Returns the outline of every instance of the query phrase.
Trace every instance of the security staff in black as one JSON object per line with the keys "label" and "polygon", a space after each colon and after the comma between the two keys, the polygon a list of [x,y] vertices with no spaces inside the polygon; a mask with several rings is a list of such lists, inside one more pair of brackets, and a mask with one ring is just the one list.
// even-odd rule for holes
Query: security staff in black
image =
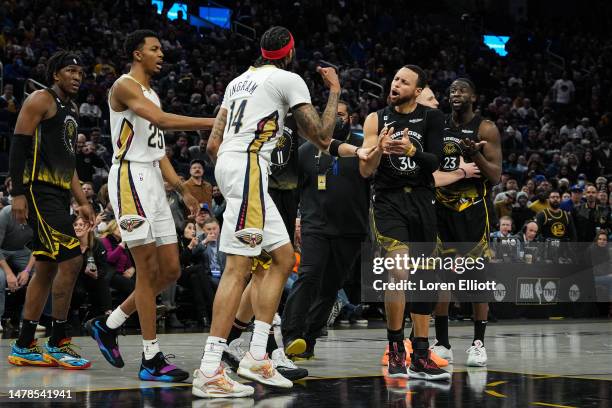
{"label": "security staff in black", "polygon": [[[441,185],[440,179],[456,169],[461,161],[476,163],[480,173],[479,177],[465,178],[448,185],[440,186],[436,189],[438,228],[439,237],[442,242],[444,256],[460,255],[465,257],[486,259],[490,256],[489,243],[490,225],[494,223],[494,213],[490,200],[491,185],[497,184],[501,174],[502,156],[499,132],[494,123],[484,119],[472,111],[477,98],[475,85],[468,78],[459,78],[450,85],[449,100],[453,112],[446,118],[443,140],[443,156],[436,184]],[[472,346],[468,349],[467,366],[485,366],[487,359],[484,339],[488,315],[488,303],[473,303],[474,315],[474,334]],[[448,310],[449,302],[448,293],[439,293],[439,300],[435,309],[435,323],[437,343],[433,347],[434,352],[443,358],[453,362],[453,356],[448,337]],[[442,275],[444,280],[453,280],[458,277],[447,273]],[[481,279],[480,275],[465,277],[471,279]]]}
{"label": "security staff in black", "polygon": [[560,204],[561,200],[559,191],[554,190],[550,192],[548,200],[550,208],[545,209],[536,215],[536,219],[541,237],[545,240],[558,240],[564,242],[576,242],[577,235],[573,220],[569,213],[560,209]]}
{"label": "security staff in black", "polygon": [[303,139],[299,137],[297,127],[295,120],[290,113],[285,119],[283,132],[282,136],[278,139],[276,146],[271,155],[271,171],[268,182],[268,191],[278,210],[286,226],[289,236],[293,243],[297,213],[298,201],[299,200],[297,188],[298,182],[298,149]]}
{"label": "security staff in black", "polygon": [[[82,190],[75,169],[75,145],[77,134],[77,108],[72,99],[78,92],[83,77],[83,69],[78,56],[64,51],[56,52],[49,60],[47,71],[48,81],[53,85],[49,88],[32,93],[26,100],[19,114],[11,145],[9,171],[13,181],[13,195],[12,212],[18,222],[23,223],[27,221],[34,231],[33,252],[36,258],[35,273],[27,289],[23,323],[19,337],[14,345],[8,358],[11,364],[43,366],[56,365],[69,369],[82,369],[90,366],[90,362],[80,357],[70,346],[70,337],[66,332],[66,320],[73,290],[82,262],[78,240],[75,236],[69,211],[71,191],[79,205],[78,211],[91,228],[95,215]],[[52,286],[53,326],[51,337],[43,347],[44,359],[34,339],[35,328]]]}
{"label": "security staff in black", "polygon": [[[442,153],[442,134],[444,126],[444,117],[440,111],[417,104],[416,99],[426,85],[426,74],[419,66],[407,65],[397,72],[392,82],[389,96],[390,106],[368,116],[364,125],[364,149],[377,145],[377,150],[368,160],[360,162],[360,172],[365,178],[374,175],[373,218],[372,226],[378,242],[384,247],[388,258],[406,255],[417,257],[434,255],[437,237],[433,172],[437,171]],[[386,291],[385,300],[389,346],[389,375],[395,377],[410,377],[431,380],[450,380],[450,375],[435,364],[430,358],[428,338],[429,318],[432,308],[431,303],[412,303],[414,338],[412,342],[414,351],[409,370],[406,369],[403,326],[406,298],[403,291]],[[389,271],[394,279],[407,279],[407,271],[399,269]]]}
{"label": "security staff in black", "polygon": [[[315,343],[326,323],[340,289],[360,265],[361,244],[365,241],[368,228],[369,181],[359,175],[359,166],[357,157],[334,157],[324,154],[311,143],[306,143],[299,148],[299,181],[301,224],[301,260],[297,280],[293,285],[285,306],[282,322],[282,330],[286,345],[297,339],[304,339],[307,346],[306,352],[296,357],[309,358],[313,356]],[[350,111],[347,103],[340,101],[338,105],[338,120],[333,139],[355,146],[360,146],[364,140],[350,133]]]}

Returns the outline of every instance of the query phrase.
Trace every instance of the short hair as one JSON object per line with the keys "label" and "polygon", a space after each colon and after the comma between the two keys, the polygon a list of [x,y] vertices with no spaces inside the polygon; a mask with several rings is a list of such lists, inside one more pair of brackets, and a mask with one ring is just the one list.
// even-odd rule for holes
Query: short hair
{"label": "short hair", "polygon": [[513,219],[509,216],[503,216],[499,218],[500,226],[501,226],[502,221],[509,221],[511,224],[512,225],[514,224]]}
{"label": "short hair", "polygon": [[553,189],[549,192],[548,196],[550,197],[550,195],[552,195],[554,193],[560,194],[558,195],[561,196],[561,194],[559,190],[557,189]]}
{"label": "short hair", "polygon": [[352,111],[350,104],[350,103],[344,100],[340,99],[338,102],[338,105],[342,104],[346,106],[348,115],[351,115]]}
{"label": "short hair", "polygon": [[123,48],[126,55],[130,56],[135,51],[141,49],[144,44],[146,38],[149,37],[159,38],[158,34],[151,30],[146,30],[137,30],[127,35],[124,42]]}
{"label": "short hair", "polygon": [[470,79],[463,77],[461,77],[456,79],[452,82],[462,82],[468,85],[475,94],[476,91],[476,87],[474,83]]}
{"label": "short hair", "polygon": [[60,65],[64,60],[66,58],[75,54],[69,51],[61,50],[54,53],[49,59],[47,63],[46,78],[48,85],[53,85],[55,81],[54,80],[54,75],[61,69]]}
{"label": "short hair", "polygon": [[219,221],[216,218],[212,216],[206,220],[203,225],[205,225],[204,226],[208,224],[215,223],[218,225],[220,225]]}
{"label": "short hair", "polygon": [[425,71],[420,67],[416,65],[414,65],[408,64],[410,65],[405,65],[402,67],[410,70],[416,73],[418,77],[417,80],[417,87],[424,88],[427,86],[428,82],[428,77]]}

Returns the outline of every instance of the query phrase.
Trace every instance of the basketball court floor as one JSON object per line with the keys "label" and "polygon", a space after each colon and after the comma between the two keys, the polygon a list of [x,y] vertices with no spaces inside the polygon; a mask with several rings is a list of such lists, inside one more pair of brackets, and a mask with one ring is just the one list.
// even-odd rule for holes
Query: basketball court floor
{"label": "basketball court floor", "polygon": [[[472,324],[451,325],[450,336],[456,363],[446,368],[453,372],[451,383],[440,383],[385,378],[379,361],[386,343],[384,328],[330,330],[327,337],[319,339],[315,351],[315,359],[299,363],[310,371],[310,377],[295,383],[292,390],[275,390],[257,384],[255,398],[234,400],[204,400],[192,398],[190,384],[172,384],[141,382],[136,378],[140,362],[141,340],[138,335],[121,336],[119,340],[126,367],[116,370],[104,360],[93,340],[87,337],[73,338],[84,356],[92,359],[92,368],[82,371],[68,371],[57,368],[12,367],[6,359],[12,340],[2,339],[0,345],[0,406],[165,407],[416,407],[590,407],[607,408],[612,406],[612,324],[609,320],[515,321],[492,324],[487,328],[486,344],[489,361],[487,368],[469,368],[465,366],[465,350],[472,342]],[[191,372],[198,367],[206,334],[192,333],[159,334],[162,351],[176,355],[175,362]],[[37,390],[70,390],[72,398],[34,399],[11,398],[15,391],[24,389]]]}

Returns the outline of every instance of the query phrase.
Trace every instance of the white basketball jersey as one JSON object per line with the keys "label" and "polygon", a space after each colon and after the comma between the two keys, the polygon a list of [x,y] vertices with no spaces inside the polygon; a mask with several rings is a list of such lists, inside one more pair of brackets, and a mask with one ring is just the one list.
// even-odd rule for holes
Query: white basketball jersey
{"label": "white basketball jersey", "polygon": [[226,126],[218,155],[220,157],[226,152],[256,153],[269,163],[271,153],[277,143],[277,139],[283,132],[283,121],[289,109],[304,103],[311,103],[309,91],[303,79],[298,75],[270,65],[256,68],[252,67],[241,75],[230,82],[225,91],[222,107],[228,110]]}
{"label": "white basketball jersey", "polygon": [[[111,133],[113,148],[113,163],[119,163],[122,161],[130,161],[148,163],[161,160],[165,154],[165,147],[163,131],[159,129],[150,122],[129,109],[119,112],[114,111],[110,105],[110,92],[109,94],[109,104]],[[122,75],[139,84],[145,97],[151,101],[159,107],[161,107],[160,99],[153,89],[147,89],[129,75]]]}

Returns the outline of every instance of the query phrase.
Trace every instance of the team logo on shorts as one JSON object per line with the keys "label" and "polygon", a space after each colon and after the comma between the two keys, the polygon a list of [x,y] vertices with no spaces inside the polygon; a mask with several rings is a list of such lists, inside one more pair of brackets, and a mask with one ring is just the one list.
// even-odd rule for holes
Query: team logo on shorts
{"label": "team logo on shorts", "polygon": [[144,224],[144,220],[139,218],[128,218],[120,221],[120,228],[128,232],[131,232],[138,228],[142,225]]}
{"label": "team logo on shorts", "polygon": [[262,233],[256,233],[248,232],[244,231],[239,231],[235,234],[236,238],[245,244],[253,248],[261,244],[263,239]]}

